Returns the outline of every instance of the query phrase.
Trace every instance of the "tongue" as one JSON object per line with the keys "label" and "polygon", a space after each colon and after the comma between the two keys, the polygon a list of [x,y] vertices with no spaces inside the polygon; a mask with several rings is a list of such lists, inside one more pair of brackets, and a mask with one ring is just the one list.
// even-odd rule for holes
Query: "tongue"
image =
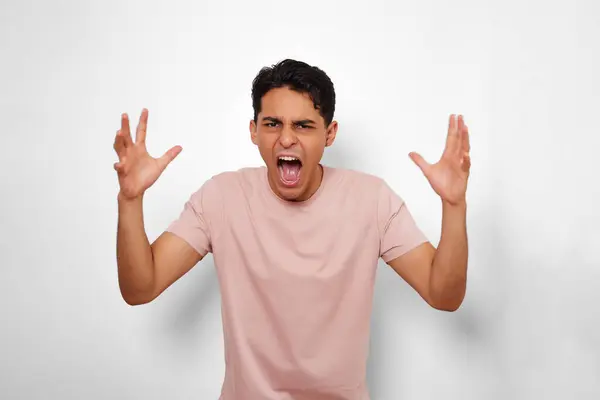
{"label": "tongue", "polygon": [[290,182],[294,182],[298,180],[300,168],[300,164],[296,162],[283,162],[280,169],[281,173],[281,176],[284,181]]}

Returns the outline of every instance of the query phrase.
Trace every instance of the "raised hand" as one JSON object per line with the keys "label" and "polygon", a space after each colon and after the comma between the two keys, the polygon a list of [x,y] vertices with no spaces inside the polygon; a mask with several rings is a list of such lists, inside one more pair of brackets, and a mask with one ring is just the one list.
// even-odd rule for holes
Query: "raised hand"
{"label": "raised hand", "polygon": [[126,113],[122,114],[121,119],[121,128],[117,132],[114,143],[114,148],[119,158],[119,162],[115,163],[114,167],[117,172],[120,186],[120,190],[119,197],[123,199],[134,199],[140,197],[158,178],[168,165],[182,150],[181,146],[175,146],[169,150],[159,158],[154,158],[148,154],[145,143],[148,117],[148,110],[144,108],[141,114],[137,128],[135,141],[134,143],[131,136],[128,117]]}
{"label": "raised hand", "polygon": [[436,193],[446,202],[452,205],[463,203],[465,199],[468,179],[470,170],[471,162],[469,153],[470,149],[468,129],[464,122],[462,114],[457,117],[453,113],[449,120],[448,134],[445,149],[439,161],[434,164],[430,164],[425,161],[422,156],[412,151],[409,156],[421,170],[429,182]]}

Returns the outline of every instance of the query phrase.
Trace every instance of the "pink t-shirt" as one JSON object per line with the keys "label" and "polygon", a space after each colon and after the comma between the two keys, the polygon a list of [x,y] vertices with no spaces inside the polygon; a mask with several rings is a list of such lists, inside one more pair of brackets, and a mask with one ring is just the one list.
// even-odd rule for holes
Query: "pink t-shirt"
{"label": "pink t-shirt", "polygon": [[226,370],[220,400],[369,400],[366,379],[370,321],[376,266],[380,257],[387,262],[428,241],[417,226],[403,201],[382,179],[360,172],[323,166],[324,172],[322,183],[312,198],[300,203],[286,202],[275,195],[268,184],[266,167],[247,168],[214,176],[191,196],[180,216],[167,229],[185,240],[203,256],[212,251],[221,290]]}

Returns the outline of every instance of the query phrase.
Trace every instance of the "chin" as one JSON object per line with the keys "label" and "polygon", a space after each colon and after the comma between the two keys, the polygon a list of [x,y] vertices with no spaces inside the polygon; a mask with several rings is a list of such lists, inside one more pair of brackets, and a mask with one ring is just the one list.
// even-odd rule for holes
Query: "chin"
{"label": "chin", "polygon": [[279,195],[283,200],[291,202],[298,202],[302,201],[301,198],[302,193],[295,189],[292,193],[288,190],[279,190]]}

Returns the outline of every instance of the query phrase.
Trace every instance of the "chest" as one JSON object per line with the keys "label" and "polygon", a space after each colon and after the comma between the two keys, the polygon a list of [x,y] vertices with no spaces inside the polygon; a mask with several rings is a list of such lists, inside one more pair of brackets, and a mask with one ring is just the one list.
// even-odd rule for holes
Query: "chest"
{"label": "chest", "polygon": [[311,280],[325,280],[356,272],[356,268],[368,269],[378,261],[379,237],[375,209],[367,204],[347,199],[339,199],[313,207],[301,207],[279,208],[251,198],[243,206],[224,207],[226,223],[219,237],[213,245],[216,257],[237,264],[243,264],[245,269],[249,269],[260,276],[281,276],[304,277]]}

